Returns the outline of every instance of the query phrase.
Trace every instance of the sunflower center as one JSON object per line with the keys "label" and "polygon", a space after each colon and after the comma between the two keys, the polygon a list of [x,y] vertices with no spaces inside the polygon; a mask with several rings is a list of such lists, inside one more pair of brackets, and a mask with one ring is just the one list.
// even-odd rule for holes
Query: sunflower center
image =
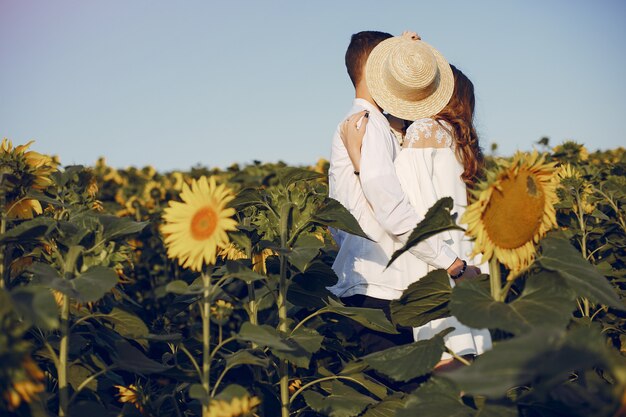
{"label": "sunflower center", "polygon": [[191,226],[190,226],[192,237],[197,240],[205,240],[211,237],[217,226],[217,213],[210,207],[203,207],[195,213],[191,221]]}
{"label": "sunflower center", "polygon": [[533,174],[525,170],[520,170],[517,175],[506,178],[500,182],[500,189],[495,189],[485,210],[482,217],[488,236],[496,245],[506,249],[512,249],[520,247],[531,240],[540,227],[545,203],[545,196],[541,185]]}

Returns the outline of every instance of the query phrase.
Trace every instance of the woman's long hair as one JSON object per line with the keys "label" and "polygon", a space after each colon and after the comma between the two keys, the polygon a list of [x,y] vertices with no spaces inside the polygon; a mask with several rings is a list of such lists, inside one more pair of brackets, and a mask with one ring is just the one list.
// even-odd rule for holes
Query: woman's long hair
{"label": "woman's long hair", "polygon": [[454,91],[450,100],[444,109],[434,116],[434,119],[438,121],[442,120],[447,122],[452,126],[456,152],[458,158],[464,167],[464,171],[461,177],[468,187],[472,188],[480,174],[484,166],[484,157],[481,149],[479,145],[478,136],[473,123],[475,104],[474,87],[471,81],[458,69],[451,64],[455,82]]}

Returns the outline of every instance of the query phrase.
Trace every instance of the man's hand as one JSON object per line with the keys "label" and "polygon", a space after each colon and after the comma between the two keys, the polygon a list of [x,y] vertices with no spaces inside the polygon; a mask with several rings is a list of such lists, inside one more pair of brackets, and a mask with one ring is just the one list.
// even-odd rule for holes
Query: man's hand
{"label": "man's hand", "polygon": [[412,40],[421,40],[421,37],[415,32],[409,31],[405,31],[400,35],[403,37],[405,37]]}

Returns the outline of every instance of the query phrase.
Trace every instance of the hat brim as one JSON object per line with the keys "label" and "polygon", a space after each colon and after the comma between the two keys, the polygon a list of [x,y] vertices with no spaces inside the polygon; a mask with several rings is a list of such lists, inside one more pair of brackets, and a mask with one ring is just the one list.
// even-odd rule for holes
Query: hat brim
{"label": "hat brim", "polygon": [[[449,64],[442,54],[430,45],[422,41],[408,40],[402,37],[393,37],[383,41],[372,50],[366,64],[366,82],[370,93],[375,101],[384,111],[402,119],[414,121],[419,119],[436,115],[447,105],[453,93],[454,87],[454,77]],[[385,63],[391,51],[402,46],[403,42],[420,42],[429,47],[435,57],[439,72],[439,84],[433,93],[422,100],[410,101],[394,95],[386,84],[384,75]]]}

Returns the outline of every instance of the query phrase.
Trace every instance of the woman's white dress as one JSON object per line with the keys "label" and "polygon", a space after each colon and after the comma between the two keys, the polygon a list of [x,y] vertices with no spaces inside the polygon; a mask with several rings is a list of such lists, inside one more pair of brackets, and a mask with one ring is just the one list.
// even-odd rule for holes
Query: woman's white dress
{"label": "woman's white dress", "polygon": [[[457,221],[459,221],[467,205],[466,187],[461,178],[463,167],[456,156],[451,127],[445,122],[440,123],[430,118],[416,120],[407,130],[402,150],[395,161],[396,171],[403,189],[418,214],[424,216],[429,208],[435,204],[441,197],[450,196],[454,201],[453,213],[458,213]],[[459,355],[473,354],[479,355],[493,347],[488,329],[474,329],[461,324],[454,316],[441,319],[437,319],[414,329],[415,341],[429,339],[446,328],[454,326],[455,330],[444,338],[447,347]],[[468,260],[468,264],[479,266],[483,272],[488,272],[487,264],[480,264],[480,255],[470,260],[469,256],[472,251],[472,243],[461,230],[438,233],[437,238],[443,240],[450,245],[460,258]],[[412,256],[412,260],[408,262],[409,274],[414,277],[422,277],[435,268]],[[443,352],[442,359],[452,358],[450,354]],[[454,281],[450,279],[451,285],[455,286]]]}

